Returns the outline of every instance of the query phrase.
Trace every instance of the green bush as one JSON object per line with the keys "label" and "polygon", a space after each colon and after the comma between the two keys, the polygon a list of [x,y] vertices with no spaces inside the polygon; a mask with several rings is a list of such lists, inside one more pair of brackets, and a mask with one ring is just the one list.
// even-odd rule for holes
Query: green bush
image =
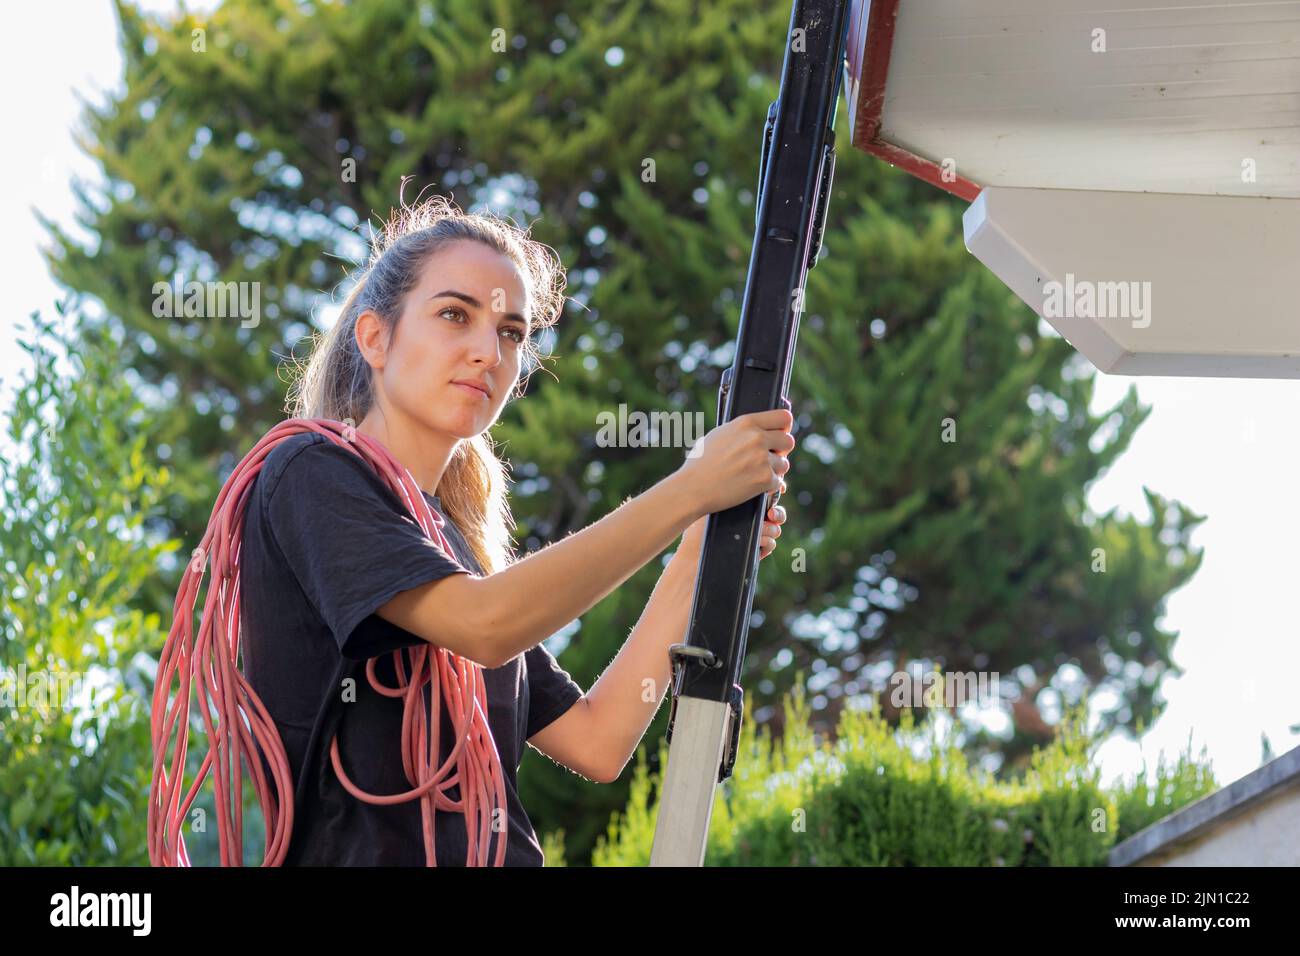
{"label": "green bush", "polygon": [[544,857],[544,866],[549,867],[567,867],[565,856],[565,832],[563,828],[554,830],[541,834],[541,845]]}
{"label": "green bush", "polygon": [[152,759],[148,715],[154,663],[146,653],[163,643],[159,617],[128,606],[162,556],[177,546],[148,540],[144,528],[168,475],[151,464],[141,427],[144,411],[122,376],[111,341],[76,338],[35,314],[33,334],[19,345],[32,356],[33,369],[19,385],[5,430],[11,451],[0,455],[0,746],[0,865],[147,865],[145,820]]}
{"label": "green bush", "polygon": [[1172,766],[1167,765],[1164,754],[1159,755],[1154,775],[1150,774],[1145,762],[1142,770],[1131,779],[1127,780],[1117,792],[1117,804],[1119,811],[1119,825],[1116,843],[1122,841],[1178,809],[1217,789],[1217,784],[1211,771],[1207,748],[1203,746],[1198,757],[1192,758],[1190,739],[1187,748],[1180,752]]}
{"label": "green bush", "polygon": [[[716,794],[705,863],[712,866],[1105,866],[1107,852],[1119,840],[1216,787],[1208,766],[1183,754],[1171,771],[1161,758],[1153,785],[1143,775],[1108,789],[1101,786],[1081,708],[1068,712],[1053,743],[1037,750],[1022,778],[1004,781],[969,765],[961,750],[945,734],[933,711],[919,726],[911,711],[904,711],[896,730],[881,716],[875,699],[866,707],[844,708],[832,742],[815,739],[800,684],[784,699],[785,732],[777,743],[766,728],[758,735],[746,704],[735,770]],[[657,778],[653,778],[640,748],[626,811],[614,815],[592,858],[596,866],[636,866],[648,864],[658,809]],[[666,766],[667,746],[660,742],[659,767]]]}

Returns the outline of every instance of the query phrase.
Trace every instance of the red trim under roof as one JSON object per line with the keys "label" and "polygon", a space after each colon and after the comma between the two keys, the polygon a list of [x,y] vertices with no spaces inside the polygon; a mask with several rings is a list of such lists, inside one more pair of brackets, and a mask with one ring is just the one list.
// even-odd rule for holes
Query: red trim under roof
{"label": "red trim under roof", "polygon": [[956,195],[968,202],[974,201],[983,187],[959,175],[952,181],[944,181],[941,167],[933,161],[880,138],[881,120],[896,21],[900,0],[853,0],[850,16],[847,52],[850,76],[859,78],[853,130],[853,145],[920,179]]}

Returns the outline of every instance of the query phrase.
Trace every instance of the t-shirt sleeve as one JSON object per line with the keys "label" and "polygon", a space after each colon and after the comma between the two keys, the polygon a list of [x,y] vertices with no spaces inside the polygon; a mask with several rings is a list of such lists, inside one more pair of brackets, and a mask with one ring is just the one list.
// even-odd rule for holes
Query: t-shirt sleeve
{"label": "t-shirt sleeve", "polygon": [[264,504],[272,535],[303,591],[335,638],[342,656],[361,661],[404,647],[418,645],[423,639],[394,625],[364,628],[358,634],[358,625],[400,592],[457,573],[472,573],[430,540],[372,466],[350,450],[327,440],[299,448],[285,465]]}
{"label": "t-shirt sleeve", "polygon": [[583,689],[559,664],[555,657],[541,643],[524,652],[529,686],[529,709],[525,738],[530,738],[569,710],[583,695]]}

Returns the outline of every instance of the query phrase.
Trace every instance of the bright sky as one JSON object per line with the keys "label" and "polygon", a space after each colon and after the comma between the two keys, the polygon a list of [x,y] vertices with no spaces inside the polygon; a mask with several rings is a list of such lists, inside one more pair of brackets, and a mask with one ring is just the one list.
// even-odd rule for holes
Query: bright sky
{"label": "bright sky", "polygon": [[[1182,632],[1174,656],[1187,675],[1164,684],[1169,709],[1138,745],[1116,738],[1100,751],[1104,779],[1138,771],[1144,755],[1152,766],[1160,750],[1171,756],[1192,740],[1196,751],[1206,745],[1221,783],[1231,782],[1258,766],[1263,733],[1279,755],[1299,742],[1288,726],[1300,722],[1300,696],[1287,684],[1300,669],[1295,543],[1300,537],[1300,514],[1295,503],[1300,425],[1293,405],[1300,385],[1286,381],[1147,378],[1139,381],[1139,395],[1155,409],[1117,466],[1091,487],[1089,501],[1098,512],[1115,506],[1147,518],[1142,485],[1209,515],[1192,540],[1206,552],[1203,566],[1190,585],[1169,598],[1165,626]],[[44,238],[30,211],[34,206],[63,224],[72,224],[73,200],[67,184],[71,177],[95,178],[96,168],[75,148],[70,131],[80,111],[73,90],[92,98],[119,83],[121,64],[116,45],[116,23],[109,0],[48,0],[15,8],[0,39],[0,76],[8,96],[9,145],[0,153],[5,190],[0,192],[5,228],[0,258],[9,268],[6,284],[15,298],[0,316],[0,406],[7,414],[12,383],[27,356],[13,345],[13,323],[38,309],[48,313],[59,294],[36,250]],[[1115,403],[1133,379],[1100,375],[1094,411]],[[175,10],[175,0],[146,0],[147,9]]]}

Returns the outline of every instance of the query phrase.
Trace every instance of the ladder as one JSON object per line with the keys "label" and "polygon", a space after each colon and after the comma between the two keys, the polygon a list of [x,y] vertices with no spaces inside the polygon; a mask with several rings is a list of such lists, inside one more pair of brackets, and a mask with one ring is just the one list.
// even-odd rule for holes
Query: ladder
{"label": "ladder", "polygon": [[[718,393],[718,425],[742,415],[790,405],[787,396],[806,277],[819,255],[834,167],[834,121],[840,86],[846,72],[845,51],[849,0],[794,0],[778,98],[769,108],[762,138],[755,230],[732,366],[724,371]],[[739,679],[744,658],[755,586],[762,524],[770,496],[765,494],[708,517],[686,643],[671,645],[672,699],[666,738],[669,744],[650,866],[702,866],[716,787],[732,773],[738,744],[743,700]]]}

